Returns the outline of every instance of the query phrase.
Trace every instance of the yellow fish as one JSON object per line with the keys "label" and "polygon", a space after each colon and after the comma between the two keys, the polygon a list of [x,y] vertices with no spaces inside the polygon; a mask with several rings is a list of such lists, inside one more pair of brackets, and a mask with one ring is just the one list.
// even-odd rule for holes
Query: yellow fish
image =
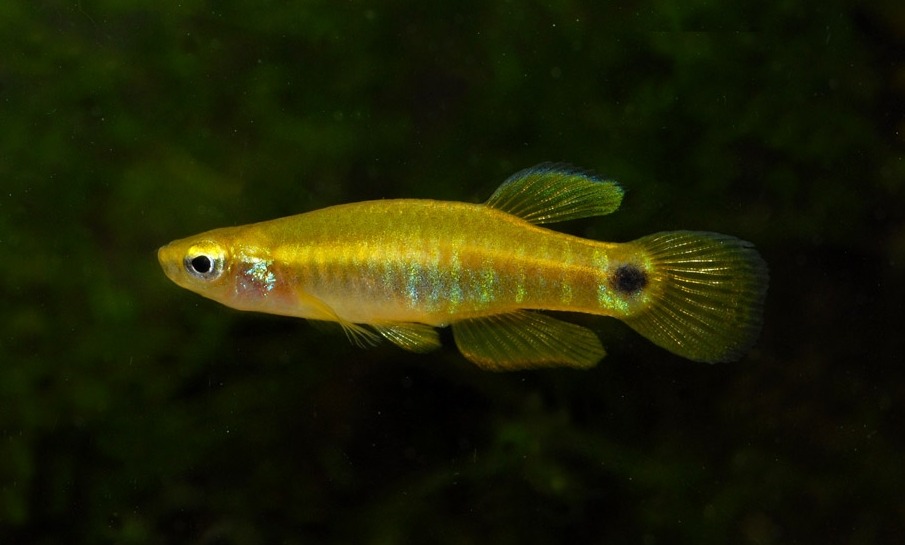
{"label": "yellow fish", "polygon": [[616,317],[659,346],[689,359],[706,362],[730,361],[741,357],[758,336],[768,276],[766,264],[750,243],[726,235],[687,231],[661,232],[626,243],[599,242],[548,230],[538,225],[611,213],[621,205],[623,191],[614,181],[600,179],[568,167],[544,164],[514,174],[483,204],[410,199],[382,200],[346,204],[250,225],[217,229],[170,243],[159,250],[158,257],[165,274],[178,285],[233,308],[339,323],[357,344],[372,344],[382,337],[409,351],[426,352],[441,346],[436,327],[451,326],[456,343],[465,357],[485,369],[503,370],[562,365],[584,368],[593,366],[606,354],[597,336],[588,329],[537,311],[564,311]]}

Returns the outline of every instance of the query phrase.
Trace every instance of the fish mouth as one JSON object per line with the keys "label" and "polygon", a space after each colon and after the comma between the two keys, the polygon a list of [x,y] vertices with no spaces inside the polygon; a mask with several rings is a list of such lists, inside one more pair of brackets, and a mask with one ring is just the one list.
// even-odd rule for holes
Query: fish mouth
{"label": "fish mouth", "polygon": [[177,255],[175,249],[169,244],[159,248],[157,253],[158,261],[166,276],[171,280],[178,283],[178,277],[179,265],[181,262],[181,258]]}

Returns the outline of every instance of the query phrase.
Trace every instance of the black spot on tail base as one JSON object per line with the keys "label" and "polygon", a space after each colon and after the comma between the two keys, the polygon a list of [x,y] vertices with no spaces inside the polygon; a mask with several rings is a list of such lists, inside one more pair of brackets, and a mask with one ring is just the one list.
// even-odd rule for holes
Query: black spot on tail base
{"label": "black spot on tail base", "polygon": [[643,289],[648,283],[647,273],[635,264],[623,264],[618,267],[613,275],[611,282],[614,289],[620,293],[632,295],[637,293]]}

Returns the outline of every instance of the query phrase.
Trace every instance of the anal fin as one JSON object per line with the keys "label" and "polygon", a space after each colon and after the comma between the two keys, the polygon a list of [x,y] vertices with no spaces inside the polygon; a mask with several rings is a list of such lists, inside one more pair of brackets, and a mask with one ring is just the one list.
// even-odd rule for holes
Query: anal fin
{"label": "anal fin", "polygon": [[589,329],[538,313],[526,311],[517,311],[511,313],[458,321],[452,325],[455,341],[464,356],[482,368],[490,370],[512,370],[546,366],[568,366],[580,368],[591,368],[606,354],[597,336]]}

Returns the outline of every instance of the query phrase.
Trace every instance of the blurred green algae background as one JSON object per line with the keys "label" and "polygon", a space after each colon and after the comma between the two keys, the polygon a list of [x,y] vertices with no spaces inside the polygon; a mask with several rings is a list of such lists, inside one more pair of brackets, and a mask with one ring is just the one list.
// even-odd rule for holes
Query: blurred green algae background
{"label": "blurred green algae background", "polygon": [[[731,8],[708,2],[455,2],[15,1],[0,4],[0,471],[0,544],[515,543],[892,543],[905,532],[905,372],[902,364],[905,261],[905,7],[899,2],[740,2]],[[502,374],[480,372],[452,347],[424,357],[386,345],[361,351],[336,331],[323,331],[298,320],[235,312],[175,287],[159,271],[155,250],[167,241],[211,228],[269,219],[343,202],[396,196],[483,201],[511,172],[547,160],[566,161],[618,179],[628,191],[622,209],[612,216],[561,226],[582,236],[618,242],[669,229],[714,230],[754,241],[772,268],[763,338],[744,360],[715,367],[688,362],[657,348],[614,320],[575,318],[599,333],[610,355],[589,373],[564,369]]]}

